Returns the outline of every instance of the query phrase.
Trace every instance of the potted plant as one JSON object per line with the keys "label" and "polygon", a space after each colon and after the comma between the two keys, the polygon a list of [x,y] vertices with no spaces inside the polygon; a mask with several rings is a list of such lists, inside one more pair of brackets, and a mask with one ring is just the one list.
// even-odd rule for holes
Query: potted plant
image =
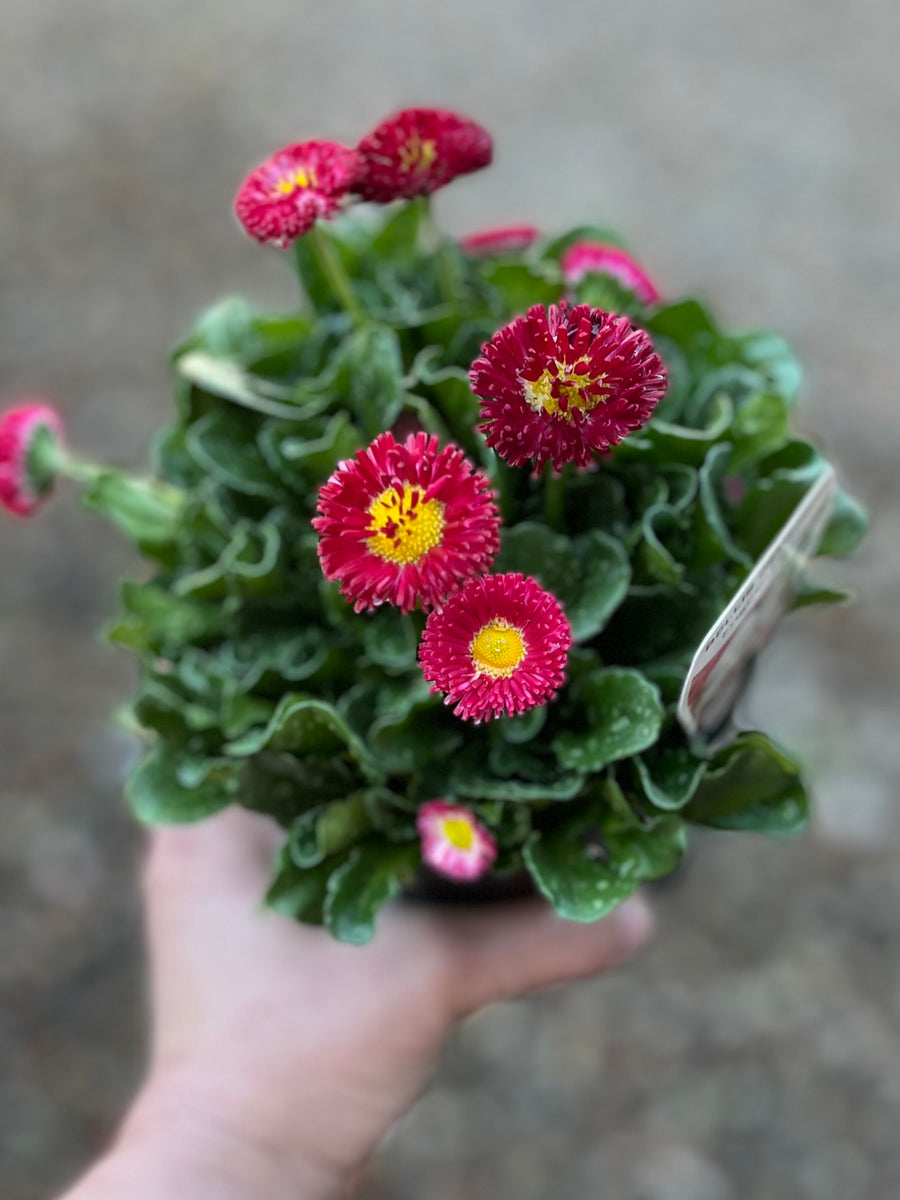
{"label": "potted plant", "polygon": [[[491,136],[475,122],[443,110],[409,109],[381,123],[354,148],[318,140],[285,147],[252,172],[239,190],[234,209],[248,234],[280,251],[301,285],[295,309],[273,314],[232,298],[206,312],[174,353],[176,415],[154,442],[151,474],[140,480],[78,458],[67,448],[58,414],[43,402],[16,406],[0,423],[0,501],[14,513],[33,513],[61,474],[78,482],[86,505],[114,521],[152,566],[149,574],[121,585],[121,614],[106,634],[137,657],[141,679],[125,718],[147,745],[126,786],[130,805],[144,823],[198,821],[235,802],[272,816],[285,830],[267,902],[350,943],[369,939],[378,907],[403,888],[472,896],[493,880],[509,892],[525,876],[565,918],[597,920],[641,884],[676,867],[691,824],[782,833],[802,827],[808,806],[799,766],[762,732],[741,732],[715,751],[690,736],[678,719],[678,702],[697,646],[829,465],[819,451],[789,429],[801,374],[789,346],[773,333],[725,331],[700,301],[666,296],[612,231],[585,226],[551,238],[522,225],[451,239],[434,224],[430,194],[492,160]],[[849,553],[865,529],[861,508],[839,490],[816,552]],[[831,602],[842,596],[807,579],[793,603]]]}

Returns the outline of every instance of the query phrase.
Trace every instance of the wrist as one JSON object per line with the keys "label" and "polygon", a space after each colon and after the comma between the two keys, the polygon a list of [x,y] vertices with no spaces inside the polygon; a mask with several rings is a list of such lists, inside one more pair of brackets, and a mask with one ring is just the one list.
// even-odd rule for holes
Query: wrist
{"label": "wrist", "polygon": [[156,1200],[161,1195],[183,1197],[187,1200],[285,1200],[337,1200],[347,1195],[348,1180],[299,1146],[285,1146],[260,1128],[252,1113],[245,1110],[239,1090],[218,1079],[197,1077],[189,1068],[167,1068],[152,1075],[134,1102],[113,1148],[85,1181],[66,1200],[99,1200],[126,1195],[132,1200]]}

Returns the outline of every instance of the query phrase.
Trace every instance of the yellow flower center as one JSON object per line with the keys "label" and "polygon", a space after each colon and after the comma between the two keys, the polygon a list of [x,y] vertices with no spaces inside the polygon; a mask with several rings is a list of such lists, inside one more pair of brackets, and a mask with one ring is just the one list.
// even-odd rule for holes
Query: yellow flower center
{"label": "yellow flower center", "polygon": [[470,823],[464,819],[456,818],[450,818],[443,821],[443,831],[446,838],[455,847],[462,850],[470,849],[474,840],[474,834]]}
{"label": "yellow flower center", "polygon": [[422,139],[418,132],[413,132],[404,144],[399,147],[398,152],[400,167],[402,171],[410,171],[418,168],[425,170],[437,159],[437,147],[434,139]]}
{"label": "yellow flower center", "polygon": [[482,627],[473,639],[470,646],[470,652],[473,662],[479,673],[483,673],[496,677],[510,677],[525,657],[526,650],[521,631],[502,619],[498,618]]}
{"label": "yellow flower center", "polygon": [[546,369],[537,380],[524,380],[523,385],[526,402],[537,412],[543,411],[547,414],[571,421],[575,410],[589,412],[605,399],[603,394],[588,389],[604,378],[589,377],[584,371],[579,372],[577,367],[587,367],[587,359],[574,364],[565,366],[557,362],[557,374]]}
{"label": "yellow flower center", "polygon": [[290,195],[299,190],[317,186],[315,171],[299,168],[289,174],[280,177],[275,186],[275,190],[282,195]]}
{"label": "yellow flower center", "polygon": [[417,486],[403,485],[386,489],[371,504],[368,511],[371,518],[368,546],[374,554],[393,563],[404,564],[416,562],[430,550],[440,544],[444,527],[444,507],[438,500],[424,500],[424,490]]}

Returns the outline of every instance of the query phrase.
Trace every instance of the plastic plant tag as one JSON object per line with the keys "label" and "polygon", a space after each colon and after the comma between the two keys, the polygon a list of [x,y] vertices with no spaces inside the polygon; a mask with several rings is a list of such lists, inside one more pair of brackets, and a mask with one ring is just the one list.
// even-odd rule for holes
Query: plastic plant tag
{"label": "plastic plant tag", "polygon": [[758,560],[754,568],[700,643],[684,682],[677,711],[678,720],[688,735],[710,745],[725,727],[750,676],[755,660],[771,639],[778,624],[796,593],[805,565],[820,543],[834,504],[837,488],[835,473],[829,466],[818,478]]}

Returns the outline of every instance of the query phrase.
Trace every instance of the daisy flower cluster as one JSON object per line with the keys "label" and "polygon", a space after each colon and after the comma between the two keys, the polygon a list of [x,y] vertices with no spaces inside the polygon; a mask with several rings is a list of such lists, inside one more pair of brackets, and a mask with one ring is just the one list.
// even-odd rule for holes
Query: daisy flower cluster
{"label": "daisy flower cluster", "polygon": [[[377,906],[410,885],[476,896],[526,876],[563,917],[595,921],[644,881],[675,868],[689,823],[783,833],[800,827],[807,810],[798,766],[760,733],[747,733],[710,759],[679,726],[678,697],[695,649],[826,460],[789,427],[800,371],[782,338],[723,330],[699,300],[668,298],[648,269],[604,227],[584,226],[553,237],[528,220],[496,220],[456,238],[440,230],[432,197],[492,163],[494,141],[484,125],[445,108],[410,107],[394,113],[357,138],[296,140],[274,151],[241,182],[232,205],[241,228],[296,274],[303,301],[276,315],[234,298],[206,311],[173,356],[178,398],[171,424],[155,438],[152,471],[138,479],[73,452],[59,412],[44,399],[22,399],[0,416],[0,507],[23,519],[37,513],[63,477],[133,542],[152,569],[121,587],[121,611],[107,638],[140,659],[138,693],[126,716],[148,745],[125,790],[133,811],[145,823],[195,821],[236,802],[274,818],[286,833],[267,900],[273,907],[354,943],[371,938]],[[827,553],[848,553],[865,531],[864,512],[843,492],[823,541]],[[819,585],[802,602],[827,602],[840,594]]]}
{"label": "daisy flower cluster", "polygon": [[384,204],[397,200],[429,195],[454,179],[489,165],[493,154],[492,136],[477,123],[448,110],[412,107],[383,120],[352,148],[336,142],[315,140],[297,143],[279,149],[249,174],[235,195],[235,213],[249,235],[257,240],[283,249],[311,230],[318,220],[330,220],[353,198]]}

